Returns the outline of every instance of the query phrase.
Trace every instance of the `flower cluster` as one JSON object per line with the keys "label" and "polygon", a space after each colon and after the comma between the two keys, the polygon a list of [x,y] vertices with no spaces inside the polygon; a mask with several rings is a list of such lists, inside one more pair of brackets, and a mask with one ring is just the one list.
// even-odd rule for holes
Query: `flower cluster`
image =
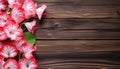
{"label": "flower cluster", "polygon": [[35,57],[33,55],[33,51],[37,50],[35,49],[37,48],[33,45],[35,44],[34,32],[36,28],[36,16],[38,16],[38,19],[41,19],[42,16],[45,9],[46,9],[46,5],[44,3],[41,7],[37,8],[37,4],[31,0],[0,0],[0,69],[36,69],[38,65],[37,64]]}

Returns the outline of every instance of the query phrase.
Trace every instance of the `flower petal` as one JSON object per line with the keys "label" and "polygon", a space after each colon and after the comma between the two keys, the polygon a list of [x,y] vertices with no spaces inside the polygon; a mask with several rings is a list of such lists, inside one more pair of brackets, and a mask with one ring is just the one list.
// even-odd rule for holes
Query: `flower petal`
{"label": "flower petal", "polygon": [[8,18],[10,18],[8,14],[4,13],[0,13],[0,27],[4,27]]}
{"label": "flower petal", "polygon": [[43,13],[47,7],[45,4],[43,5],[37,9],[36,13],[37,13],[39,19],[41,19],[41,18],[43,14]]}
{"label": "flower petal", "polygon": [[17,23],[19,24],[19,23],[23,21],[25,17],[24,12],[24,11],[20,6],[16,5],[14,5],[14,7],[12,9],[11,14],[10,14],[12,19]]}
{"label": "flower petal", "polygon": [[36,47],[31,44],[23,44],[25,45],[21,46],[21,51],[27,59],[29,59],[33,57],[33,56],[32,52],[35,51],[36,48],[34,48]]}
{"label": "flower petal", "polygon": [[16,60],[12,59],[8,59],[5,63],[4,65],[4,69],[18,69],[18,64]]}
{"label": "flower petal", "polygon": [[1,26],[0,29],[0,40],[4,40],[8,38],[7,37],[6,33],[5,33],[3,28]]}
{"label": "flower petal", "polygon": [[32,16],[35,15],[36,11],[36,7],[35,3],[31,0],[24,0],[22,7],[25,11],[25,18],[28,19]]}
{"label": "flower petal", "polygon": [[4,43],[4,44],[1,49],[0,52],[0,54],[6,58],[11,58],[16,56],[18,52],[16,47],[11,43]]}
{"label": "flower petal", "polygon": [[33,35],[36,28],[36,21],[34,20],[31,22],[26,22],[25,25],[27,27],[28,31],[32,33]]}
{"label": "flower petal", "polygon": [[6,4],[6,0],[0,0],[0,10],[6,10],[7,5]]}
{"label": "flower petal", "polygon": [[20,38],[16,40],[15,39],[14,43],[17,49],[20,50],[21,46],[26,43],[26,39],[24,38]]}
{"label": "flower petal", "polygon": [[23,36],[23,32],[21,28],[20,29],[19,25],[12,21],[8,20],[7,23],[4,28],[6,34],[11,40],[15,40],[20,37]]}
{"label": "flower petal", "polygon": [[0,69],[3,69],[4,61],[4,57],[0,55]]}
{"label": "flower petal", "polygon": [[1,42],[0,40],[0,50],[2,48],[3,44],[2,40]]}
{"label": "flower petal", "polygon": [[11,8],[15,7],[13,6],[15,5],[19,5],[20,7],[21,3],[20,5],[20,0],[8,0],[9,6]]}
{"label": "flower petal", "polygon": [[36,61],[35,58],[28,59],[24,58],[22,58],[21,60],[20,58],[19,65],[20,69],[36,69],[37,67],[38,66]]}

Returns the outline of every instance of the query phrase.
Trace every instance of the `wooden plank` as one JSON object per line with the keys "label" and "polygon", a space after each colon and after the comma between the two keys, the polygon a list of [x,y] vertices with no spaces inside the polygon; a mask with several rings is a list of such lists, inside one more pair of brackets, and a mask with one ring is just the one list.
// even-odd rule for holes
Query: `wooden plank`
{"label": "wooden plank", "polygon": [[39,4],[42,2],[43,3],[53,2],[62,3],[60,2],[65,3],[80,3],[80,5],[120,5],[120,0],[33,0]]}
{"label": "wooden plank", "polygon": [[115,62],[113,63],[112,61],[102,60],[87,60],[81,59],[83,60],[50,60],[42,61],[38,61],[40,66],[39,65],[38,69],[119,69],[120,67],[118,66],[120,65],[114,64],[118,62]]}
{"label": "wooden plank", "polygon": [[74,69],[72,68],[78,69],[82,68],[83,69],[118,69],[120,68],[119,64],[120,65],[119,59],[120,57],[119,52],[120,54],[120,40],[80,40],[74,41],[76,40],[68,41],[60,41],[62,40],[54,41],[56,40],[52,41],[48,41],[44,40],[46,41],[37,41],[37,50],[35,54],[38,62],[39,63],[39,67],[36,69]]}
{"label": "wooden plank", "polygon": [[[45,14],[49,14],[44,18],[116,18],[120,17],[119,12],[120,14],[120,6],[106,5],[107,6],[102,5],[94,6],[88,6],[80,5],[80,3],[45,3],[49,6],[48,7],[46,11],[47,13]],[[39,6],[42,4],[37,5]]]}
{"label": "wooden plank", "polygon": [[74,53],[63,53],[59,54],[61,53],[53,54],[44,54],[44,55],[40,53],[35,54],[38,62],[39,63],[39,67],[37,68],[42,69],[46,69],[50,68],[54,69],[58,69],[62,67],[62,69],[73,68],[80,69],[78,68],[83,68],[88,69],[86,68],[90,69],[88,68],[97,69],[105,68],[108,69],[118,69],[120,68],[119,64],[120,66],[120,59],[119,61],[120,56],[120,54],[119,56],[120,51],[116,51],[116,52],[114,51],[105,52],[107,51],[101,51],[103,52],[92,52],[94,53],[89,52],[83,53],[84,52]]}
{"label": "wooden plank", "polygon": [[86,52],[93,53],[101,51],[120,51],[120,40],[68,40],[70,41],[63,40],[59,40],[55,41],[57,40],[50,41],[44,40],[46,41],[37,41],[36,45],[37,47],[37,53],[40,54],[38,53],[43,54],[52,54],[67,53],[82,52]]}
{"label": "wooden plank", "polygon": [[120,65],[119,59],[120,57],[119,52],[120,54],[120,40],[82,40],[63,41],[60,40],[56,41],[48,41],[44,40],[46,41],[37,41],[37,52],[36,50],[35,55],[39,64],[39,65],[38,69],[74,69],[72,68],[78,69],[82,68],[83,69],[100,69],[104,68],[109,69],[118,69],[120,68],[119,64]]}
{"label": "wooden plank", "polygon": [[120,34],[119,30],[66,30],[52,29],[44,29],[46,30],[41,29],[37,29],[36,34],[35,32],[36,38],[37,39],[120,39]]}
{"label": "wooden plank", "polygon": [[57,60],[53,59],[51,60],[37,61],[39,62],[39,66],[38,69],[119,69],[120,68],[118,63],[117,65],[118,62],[117,61],[115,62],[107,60],[98,60],[100,59],[96,60],[98,59],[92,60],[94,59],[89,60],[85,59],[87,60],[83,59],[79,60],[67,60],[63,59],[65,60],[59,60],[61,59]]}
{"label": "wooden plank", "polygon": [[57,29],[64,30],[73,29],[71,30],[76,29],[120,29],[120,19],[45,19],[39,22],[38,23],[37,27],[38,26],[37,28],[44,29]]}

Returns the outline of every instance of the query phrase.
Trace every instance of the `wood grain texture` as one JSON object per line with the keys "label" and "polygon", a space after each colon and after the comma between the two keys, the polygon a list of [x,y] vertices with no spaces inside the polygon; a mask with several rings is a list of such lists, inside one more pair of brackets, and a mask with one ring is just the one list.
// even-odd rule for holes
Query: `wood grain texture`
{"label": "wood grain texture", "polygon": [[109,30],[113,29],[111,30],[116,29],[114,30],[120,29],[120,19],[119,18],[117,19],[108,18],[106,19],[45,19],[41,21],[40,20],[37,26],[39,26],[36,28],[43,29],[52,29],[67,30],[84,30],[87,29],[85,30],[90,29],[99,29],[97,30],[102,29],[109,29]]}
{"label": "wood grain texture", "polygon": [[35,35],[36,35],[37,43],[36,42],[37,49],[34,53],[34,54],[37,59],[38,65],[39,65],[37,69],[120,69],[120,0],[33,0],[38,3],[38,6],[40,6],[44,3],[45,5],[46,3],[48,7],[46,11],[45,10],[45,15],[42,20],[38,21],[37,28]]}
{"label": "wood grain texture", "polygon": [[88,59],[76,60],[78,59],[74,60],[70,59],[69,60],[63,59],[65,60],[59,60],[61,59],[56,60],[52,59],[54,60],[48,60],[40,61],[42,62],[38,61],[39,62],[41,62],[39,64],[43,66],[39,67],[41,69],[74,69],[72,68],[79,69],[119,69],[119,64],[117,64],[118,62],[117,61],[115,62],[107,60],[93,59],[95,60],[90,59],[86,60]]}
{"label": "wood grain texture", "polygon": [[40,40],[42,41],[37,41],[37,50],[38,54],[40,51],[40,54],[52,54],[67,53],[82,52],[87,52],[91,53],[94,52],[94,53],[98,51],[98,52],[101,51],[120,51],[120,45],[119,47],[120,43],[120,40],[56,40],[58,41],[54,40],[53,41],[45,40],[44,41]]}
{"label": "wood grain texture", "polygon": [[78,4],[76,4],[72,3],[74,4],[69,3],[71,4],[65,3],[67,4],[63,3],[59,3],[53,4],[55,3],[48,3],[50,4],[46,4],[49,6],[47,10],[46,9],[47,13],[45,14],[49,14],[45,17],[48,18],[119,18],[120,17],[119,13],[120,11],[120,7],[116,6],[82,6]]}
{"label": "wood grain texture", "polygon": [[37,29],[37,31],[35,31],[39,33],[36,33],[36,38],[37,39],[120,39],[120,33],[118,29],[117,31],[115,30],[110,31],[112,30],[105,30],[107,31],[103,30],[61,30],[57,29],[59,30],[55,29],[53,30],[49,30],[45,29],[47,30]]}
{"label": "wood grain texture", "polygon": [[114,0],[116,1],[112,0],[33,0],[38,3],[44,3],[42,2],[47,3],[57,3],[55,2],[62,3],[60,2],[65,3],[71,3],[71,2],[83,4],[96,5],[100,5],[98,4],[103,5],[103,4],[108,5],[119,5],[120,3],[119,4],[120,0]]}
{"label": "wood grain texture", "polygon": [[37,0],[35,1],[39,3],[38,7],[39,6],[41,5],[41,2],[46,2],[44,3],[48,5],[47,11],[48,15],[48,16],[45,17],[48,18],[112,18],[110,17],[116,18],[120,17],[119,15],[120,11],[120,6],[119,8],[120,2],[119,0],[114,1],[112,0],[109,1],[107,0],[98,0],[100,1],[96,0],[91,0],[93,1],[85,0],[86,1],[80,0],[74,0],[76,1],[70,0],[70,1],[68,0],[64,2],[65,1],[60,1],[56,0],[46,1]]}
{"label": "wood grain texture", "polygon": [[68,69],[68,68],[71,69],[75,68],[78,69],[103,69],[101,68],[110,69],[119,69],[120,67],[119,68],[120,62],[119,64],[120,58],[119,60],[120,56],[119,54],[120,52],[120,40],[78,40],[80,41],[76,40],[66,40],[68,41],[64,40],[52,41],[46,40],[48,41],[44,40],[46,41],[38,41],[37,44],[37,52],[36,50],[35,54],[38,60],[39,65],[38,69]]}

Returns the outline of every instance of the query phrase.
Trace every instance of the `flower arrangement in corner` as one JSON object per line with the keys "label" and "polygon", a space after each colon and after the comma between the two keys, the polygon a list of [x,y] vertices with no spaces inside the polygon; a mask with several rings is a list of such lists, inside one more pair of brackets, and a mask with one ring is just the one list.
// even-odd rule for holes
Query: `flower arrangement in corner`
{"label": "flower arrangement in corner", "polygon": [[33,51],[37,50],[36,49],[35,43],[35,39],[34,32],[36,28],[36,17],[37,15],[38,19],[42,19],[41,18],[43,14],[43,13],[47,6],[44,3],[41,7],[37,8],[37,4],[31,0],[0,0],[0,69],[36,69],[38,65],[37,64],[35,57],[33,55]]}

